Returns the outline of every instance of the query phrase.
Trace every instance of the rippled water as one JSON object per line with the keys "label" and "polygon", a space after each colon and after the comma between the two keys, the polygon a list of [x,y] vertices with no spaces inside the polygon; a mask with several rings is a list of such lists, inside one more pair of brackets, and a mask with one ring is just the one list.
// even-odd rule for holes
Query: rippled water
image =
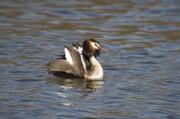
{"label": "rippled water", "polygon": [[[29,1],[17,0],[1,0],[0,3],[0,106],[0,118],[3,119],[94,119],[174,119],[180,119],[180,12],[180,0],[70,0],[66,1],[52,0],[33,0]],[[88,38],[95,38],[101,41],[106,51],[102,52],[102,56],[98,58],[103,65],[105,74],[103,81],[86,82],[80,79],[63,79],[54,77],[48,74],[45,67],[45,64],[63,54],[63,46],[75,42],[80,42]]]}

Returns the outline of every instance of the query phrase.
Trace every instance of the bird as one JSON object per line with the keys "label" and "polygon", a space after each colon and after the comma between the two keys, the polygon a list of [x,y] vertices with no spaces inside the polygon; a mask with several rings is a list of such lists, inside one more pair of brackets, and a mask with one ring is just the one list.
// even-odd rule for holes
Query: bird
{"label": "bird", "polygon": [[73,44],[69,46],[64,46],[64,55],[63,55],[59,58],[55,59],[55,60],[48,63],[47,65],[48,71],[49,73],[54,75],[55,76],[69,78],[80,78],[92,80],[102,79],[103,77],[103,69],[100,63],[98,62],[97,57],[98,56],[100,55],[100,50],[101,52],[102,47],[98,41],[92,38],[83,41],[82,45],[78,44]]}

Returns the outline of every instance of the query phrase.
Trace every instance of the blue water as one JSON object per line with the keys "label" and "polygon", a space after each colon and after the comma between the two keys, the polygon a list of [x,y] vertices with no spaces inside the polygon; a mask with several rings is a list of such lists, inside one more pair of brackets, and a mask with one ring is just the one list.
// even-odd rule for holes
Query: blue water
{"label": "blue water", "polygon": [[[34,0],[30,1],[12,0],[2,0],[0,3],[0,106],[0,119],[179,119],[180,117],[180,9],[178,0],[129,0],[125,1],[97,0],[70,0],[66,1],[52,0]],[[94,38],[100,41],[105,49],[98,59],[103,66],[105,75],[102,81],[92,81],[88,82],[81,79],[65,79],[54,77],[49,75],[45,66],[49,62],[57,58],[63,54],[63,45],[69,45],[73,42],[80,42],[89,38]]]}

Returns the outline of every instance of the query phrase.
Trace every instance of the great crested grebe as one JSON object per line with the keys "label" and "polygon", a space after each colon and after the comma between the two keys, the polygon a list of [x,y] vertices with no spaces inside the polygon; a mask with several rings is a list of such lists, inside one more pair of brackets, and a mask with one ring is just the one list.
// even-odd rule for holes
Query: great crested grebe
{"label": "great crested grebe", "polygon": [[71,46],[65,46],[64,49],[65,54],[64,54],[62,58],[59,58],[47,64],[48,68],[49,73],[50,73],[56,76],[65,77],[79,77],[87,79],[102,79],[103,77],[103,69],[101,65],[96,58],[96,57],[100,55],[101,46],[100,45],[96,40],[92,39],[88,39],[83,42],[82,46],[81,46],[78,44],[74,44]]}

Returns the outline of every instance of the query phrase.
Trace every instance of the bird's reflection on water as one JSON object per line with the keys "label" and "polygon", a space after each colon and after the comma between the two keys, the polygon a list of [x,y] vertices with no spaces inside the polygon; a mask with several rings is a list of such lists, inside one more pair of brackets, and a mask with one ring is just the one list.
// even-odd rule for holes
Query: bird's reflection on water
{"label": "bird's reflection on water", "polygon": [[67,89],[72,88],[80,89],[88,91],[93,91],[93,92],[103,88],[103,84],[104,84],[103,80],[89,80],[81,79],[75,78],[77,79],[73,79],[67,78],[69,79],[62,78],[54,77],[50,79],[49,78],[49,83],[55,83],[66,89],[67,87]]}

